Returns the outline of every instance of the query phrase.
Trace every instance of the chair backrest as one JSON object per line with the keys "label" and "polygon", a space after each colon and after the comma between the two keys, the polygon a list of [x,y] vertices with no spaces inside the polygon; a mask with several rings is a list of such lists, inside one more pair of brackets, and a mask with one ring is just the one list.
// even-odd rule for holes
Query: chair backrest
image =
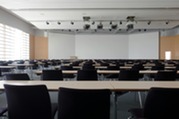
{"label": "chair backrest", "polygon": [[119,76],[118,80],[131,81],[135,81],[139,80],[140,74],[139,76],[139,71],[137,70],[120,70]]}
{"label": "chair backrest", "polygon": [[30,80],[30,78],[28,74],[26,73],[15,73],[11,74],[6,74],[5,77],[6,80]]}
{"label": "chair backrest", "polygon": [[95,67],[91,65],[83,65],[82,68],[84,70],[95,70]]}
{"label": "chair backrest", "polygon": [[63,80],[63,75],[62,70],[43,70],[42,73],[42,80]]}
{"label": "chair backrest", "polygon": [[7,100],[8,108],[8,115],[9,119],[52,119],[51,108],[50,97],[47,89],[45,85],[30,85],[26,86],[20,85],[11,85],[5,84],[4,86]]}
{"label": "chair backrest", "polygon": [[164,71],[161,70],[159,71],[158,71],[154,78],[155,81],[172,81],[176,80],[176,71],[166,71],[162,70]]}
{"label": "chair backrest", "polygon": [[146,99],[144,107],[144,117],[148,119],[178,119],[179,117],[178,113],[179,101],[179,88],[151,88],[149,91],[147,96]]}
{"label": "chair backrest", "polygon": [[59,110],[58,111],[58,119],[109,119],[110,105],[110,91],[107,89],[100,89],[94,90],[96,89],[91,90],[81,89],[75,89],[63,88],[59,88],[58,101]]}
{"label": "chair backrest", "polygon": [[95,70],[78,70],[77,75],[77,80],[98,80],[97,71]]}

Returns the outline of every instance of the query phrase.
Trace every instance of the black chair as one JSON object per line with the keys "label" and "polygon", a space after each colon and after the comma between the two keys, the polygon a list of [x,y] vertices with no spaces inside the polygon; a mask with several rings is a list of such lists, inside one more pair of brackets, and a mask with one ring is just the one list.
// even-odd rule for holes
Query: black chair
{"label": "black chair", "polygon": [[7,107],[0,107],[0,117],[1,117],[8,116],[4,114],[7,112]]}
{"label": "black chair", "polygon": [[98,78],[97,71],[95,70],[78,70],[77,75],[77,80],[98,80]]}
{"label": "black chair", "polygon": [[145,119],[177,119],[179,118],[178,113],[179,101],[179,88],[151,88],[148,93],[146,98],[145,103],[143,108],[135,108],[129,109],[129,113],[130,112],[132,116],[128,119],[138,119],[136,118]]}
{"label": "black chair", "polygon": [[119,75],[118,80],[129,81],[138,81],[140,76],[139,73],[139,71],[137,70],[120,70],[120,71]]}
{"label": "black chair", "polygon": [[[73,74],[63,74],[63,78],[69,79],[74,78],[75,78],[75,75]],[[61,66],[61,70],[74,70],[72,66]]]}
{"label": "black chair", "polygon": [[28,74],[26,73],[15,73],[11,74],[6,74],[5,77],[6,80],[30,80],[30,78]]}
{"label": "black chair", "polygon": [[43,69],[42,74],[41,76],[43,77],[41,77],[43,81],[44,80],[63,80],[63,75],[62,70],[44,70]]}
{"label": "black chair", "polygon": [[[54,116],[56,111],[57,111],[57,107],[58,105],[53,104],[53,110],[52,107],[49,94],[46,86],[44,85],[12,85],[4,84],[5,91],[7,100],[8,110],[8,118],[11,119],[53,119]],[[55,112],[52,112],[53,111]]]}
{"label": "black chair", "polygon": [[[119,75],[120,74],[108,74],[104,76],[108,79],[118,79]],[[120,70],[119,66],[108,66],[106,70]]]}
{"label": "black chair", "polygon": [[158,71],[154,78],[155,81],[175,81],[176,79],[176,71],[172,71],[171,69],[171,71],[165,70],[162,71],[161,69],[160,71]]}
{"label": "black chair", "polygon": [[58,107],[59,105],[58,114],[58,119],[109,119],[110,115],[109,116],[110,110],[110,91],[107,89],[96,89],[91,90],[83,89],[75,89],[63,88],[59,88],[58,101]]}

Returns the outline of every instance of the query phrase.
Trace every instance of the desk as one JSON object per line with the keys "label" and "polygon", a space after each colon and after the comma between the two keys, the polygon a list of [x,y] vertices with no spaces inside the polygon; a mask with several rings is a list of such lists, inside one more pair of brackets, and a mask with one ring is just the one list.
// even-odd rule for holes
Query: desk
{"label": "desk", "polygon": [[32,67],[34,64],[31,64],[25,63],[23,64],[8,64],[9,66],[13,66],[17,68],[19,66],[31,67],[30,68],[31,79],[33,79],[33,75],[32,72],[33,74]]}
{"label": "desk", "polygon": [[[120,70],[97,70],[97,73],[100,74],[116,74],[120,73]],[[158,72],[157,70],[140,70],[139,73],[142,74],[154,74]],[[67,74],[77,74],[77,70],[62,70],[62,73]],[[34,73],[38,74],[36,75],[41,75],[42,73],[42,71],[35,71]],[[179,74],[179,71],[176,72]]]}
{"label": "desk", "polygon": [[34,85],[43,84],[47,86],[48,90],[53,91],[57,91],[59,88],[60,87],[77,88],[80,89],[108,89],[112,91],[146,91],[150,89],[152,87],[166,87],[175,88],[179,88],[179,81],[32,81],[34,80],[26,81],[15,81],[3,80],[1,81],[0,82],[0,90],[4,90],[4,89],[3,85],[6,84],[23,85]]}

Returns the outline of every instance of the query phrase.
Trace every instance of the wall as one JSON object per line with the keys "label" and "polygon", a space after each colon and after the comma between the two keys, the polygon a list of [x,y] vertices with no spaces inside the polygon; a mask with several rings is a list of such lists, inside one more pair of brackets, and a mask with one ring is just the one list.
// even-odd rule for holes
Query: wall
{"label": "wall", "polygon": [[76,35],[75,40],[75,46],[76,56],[80,59],[127,59],[128,57],[128,36],[126,35],[106,35],[102,34],[104,35]]}
{"label": "wall", "polygon": [[48,39],[48,43],[49,41],[48,46],[49,47],[48,54],[49,54],[48,58],[51,59],[68,59],[71,57],[69,56],[74,56],[75,54],[75,37],[74,35],[64,34],[53,33],[49,33],[48,36],[49,36]]}
{"label": "wall", "polygon": [[35,36],[34,41],[34,59],[48,59],[48,38],[47,37],[39,36]]}
{"label": "wall", "polygon": [[5,24],[12,27],[17,28],[25,32],[30,34],[34,34],[34,31],[32,27],[33,27],[33,26],[23,20],[18,17],[14,15],[12,14],[14,13],[8,13],[10,12],[6,10],[0,6],[0,23]]}
{"label": "wall", "polygon": [[179,35],[175,35],[177,36],[164,36],[160,38],[160,59],[165,59],[165,52],[167,51],[171,51],[171,59],[179,59],[179,46],[178,48],[179,44]]}
{"label": "wall", "polygon": [[147,33],[133,34],[129,35],[129,59],[159,59],[159,33],[157,32],[151,32]]}

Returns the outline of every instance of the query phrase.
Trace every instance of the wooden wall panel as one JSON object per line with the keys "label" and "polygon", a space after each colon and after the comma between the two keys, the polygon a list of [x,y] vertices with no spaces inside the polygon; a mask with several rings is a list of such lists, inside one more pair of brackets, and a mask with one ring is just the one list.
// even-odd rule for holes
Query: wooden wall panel
{"label": "wooden wall panel", "polygon": [[174,59],[179,59],[179,35],[175,36],[174,49],[174,54],[175,52],[174,56],[175,55]]}
{"label": "wooden wall panel", "polygon": [[178,49],[179,43],[179,36],[164,36],[166,37],[161,37],[160,40],[160,59],[165,59],[165,51],[171,51],[171,59],[179,59],[179,47]]}
{"label": "wooden wall panel", "polygon": [[36,36],[34,40],[35,44],[35,48],[34,46],[35,51],[35,55],[34,59],[48,59],[48,38],[46,37],[42,37]]}
{"label": "wooden wall panel", "polygon": [[35,37],[32,35],[30,35],[30,43],[29,41],[30,45],[30,51],[29,49],[30,53],[29,52],[30,56],[30,59],[34,59],[35,57],[35,53],[34,44],[35,46],[34,39]]}

